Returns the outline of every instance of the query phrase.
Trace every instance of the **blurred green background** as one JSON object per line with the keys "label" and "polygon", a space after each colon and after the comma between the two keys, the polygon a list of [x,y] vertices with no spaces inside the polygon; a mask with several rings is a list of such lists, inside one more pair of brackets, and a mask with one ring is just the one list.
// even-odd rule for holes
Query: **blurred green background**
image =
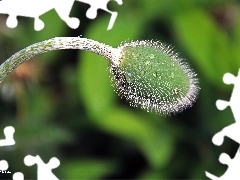
{"label": "blurred green background", "polygon": [[[0,15],[0,63],[19,50],[33,43],[58,36],[77,36],[81,34],[85,37],[100,41],[115,47],[125,40],[155,39],[173,45],[183,59],[189,63],[198,75],[201,89],[199,97],[193,107],[179,114],[165,117],[131,107],[115,93],[111,86],[108,68],[109,64],[105,59],[92,53],[73,50],[66,50],[51,52],[35,57],[17,68],[0,86],[0,131],[9,125],[14,126],[16,131],[14,135],[17,145],[0,148],[0,159],[8,160],[10,172],[22,172],[26,179],[36,179],[37,166],[26,167],[23,162],[25,155],[39,155],[46,164],[52,157],[57,157],[62,164],[52,172],[60,179],[206,179],[205,170],[220,177],[226,170],[227,166],[220,164],[218,160],[219,155],[224,151],[234,157],[239,145],[230,139],[226,138],[223,145],[219,147],[213,145],[211,141],[213,135],[235,121],[229,107],[223,111],[217,110],[215,103],[217,99],[229,100],[233,86],[224,84],[222,80],[224,73],[230,72],[236,76],[240,66],[240,5],[238,1],[224,0],[123,0],[123,5],[119,6],[116,2],[112,1],[108,4],[109,9],[118,12],[118,16],[112,30],[106,31],[110,18],[110,14],[99,9],[97,19],[89,20],[85,14],[90,6],[76,1],[69,16],[78,17],[81,21],[79,28],[75,30],[71,29],[60,19],[55,10],[50,11],[40,17],[45,23],[45,28],[39,32],[34,31],[33,19],[29,18],[19,17],[18,27],[14,29],[6,28],[6,21],[7,15]],[[12,179],[11,174],[6,175],[0,174],[0,179]],[[0,139],[4,138],[4,134],[0,133]]]}

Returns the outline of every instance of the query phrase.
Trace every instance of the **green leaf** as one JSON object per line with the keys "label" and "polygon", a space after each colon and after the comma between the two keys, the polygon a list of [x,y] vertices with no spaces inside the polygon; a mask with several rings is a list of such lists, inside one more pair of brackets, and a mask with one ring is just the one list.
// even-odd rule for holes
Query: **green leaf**
{"label": "green leaf", "polygon": [[171,136],[172,135],[172,131],[164,125],[162,127],[154,125],[154,121],[149,121],[149,119],[144,118],[139,114],[134,113],[128,110],[118,107],[119,108],[112,109],[102,120],[98,122],[98,126],[109,133],[125,139],[131,142],[134,142],[140,150],[146,157],[146,158],[153,167],[162,167],[166,165],[169,161],[171,157],[172,153],[174,149],[174,143]]}
{"label": "green leaf", "polygon": [[97,179],[102,178],[114,170],[115,168],[112,162],[109,162],[105,160],[94,160],[86,159],[88,160],[80,159],[79,160],[75,160],[70,162],[66,162],[65,164],[61,165],[62,171],[62,173],[64,177],[64,179]]}
{"label": "green leaf", "polygon": [[178,14],[174,20],[174,28],[177,34],[177,36],[181,43],[184,47],[192,60],[200,70],[203,76],[211,83],[217,86],[221,86],[222,82],[222,76],[225,72],[232,71],[231,62],[229,43],[228,39],[227,34],[223,31],[216,25],[211,17],[204,11],[200,9],[195,8],[188,11],[183,12]]}

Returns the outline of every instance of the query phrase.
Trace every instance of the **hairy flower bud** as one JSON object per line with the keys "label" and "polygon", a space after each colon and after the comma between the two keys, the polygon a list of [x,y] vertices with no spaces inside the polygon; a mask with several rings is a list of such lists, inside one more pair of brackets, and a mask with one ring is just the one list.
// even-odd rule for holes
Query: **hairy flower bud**
{"label": "hairy flower bud", "polygon": [[117,65],[112,65],[110,69],[113,74],[113,81],[119,95],[129,101],[131,106],[140,107],[148,110],[154,110],[159,113],[165,114],[181,112],[183,110],[192,105],[195,100],[199,90],[197,85],[198,83],[196,76],[186,63],[179,58],[177,54],[173,52],[171,48],[160,42],[148,41],[134,41],[136,42],[124,43],[117,48],[121,50],[121,56]]}

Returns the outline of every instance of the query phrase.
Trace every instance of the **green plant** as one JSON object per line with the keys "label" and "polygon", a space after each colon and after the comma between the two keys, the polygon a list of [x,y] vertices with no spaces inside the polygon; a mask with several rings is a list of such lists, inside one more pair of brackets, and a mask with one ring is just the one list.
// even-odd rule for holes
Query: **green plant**
{"label": "green plant", "polygon": [[77,37],[57,37],[31,45],[13,55],[0,66],[0,82],[15,68],[22,63],[34,56],[50,51],[64,49],[79,49],[93,52],[104,57],[110,61],[110,70],[114,76],[113,77],[114,85],[116,88],[119,95],[129,101],[131,106],[138,106],[144,109],[150,110],[154,110],[159,113],[167,114],[180,112],[191,105],[195,100],[199,90],[198,83],[196,76],[186,63],[184,63],[172,49],[160,42],[148,41],[138,41],[127,43],[122,43],[119,47],[115,48],[93,40]]}

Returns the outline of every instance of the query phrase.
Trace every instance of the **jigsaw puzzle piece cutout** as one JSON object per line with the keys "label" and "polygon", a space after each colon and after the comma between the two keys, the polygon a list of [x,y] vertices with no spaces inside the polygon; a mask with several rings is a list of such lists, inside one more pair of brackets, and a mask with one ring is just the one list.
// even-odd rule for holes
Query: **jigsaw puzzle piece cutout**
{"label": "jigsaw puzzle piece cutout", "polygon": [[239,68],[238,76],[236,77],[230,74],[230,73],[225,76],[224,77],[225,81],[229,83],[234,84],[234,86],[231,96],[230,101],[230,105],[235,121],[240,123],[240,112],[239,108],[240,100],[240,70]]}
{"label": "jigsaw puzzle piece cutout", "polygon": [[[231,97],[229,101],[219,100],[216,101],[216,105],[219,110],[223,110],[227,108],[228,106],[231,108],[235,121],[236,122],[224,128],[213,136],[212,141],[215,145],[219,146],[223,144],[224,138],[225,136],[228,137],[236,142],[240,144],[240,135],[239,131],[240,127],[240,113],[239,109],[240,95],[240,70],[239,68],[238,76],[235,76],[230,73],[225,73],[223,77],[223,82],[226,84],[233,84],[234,86],[232,92]],[[227,170],[221,177],[217,177],[208,172],[205,172],[206,176],[211,179],[213,180],[222,179],[220,180],[236,179],[240,179],[240,173],[239,169],[240,165],[240,148],[239,148],[234,158],[232,160],[229,155],[225,153],[222,153],[219,158],[220,163],[228,165],[228,169]]]}
{"label": "jigsaw puzzle piece cutout", "polygon": [[20,0],[22,1],[14,0],[3,0],[1,1],[0,2],[0,13],[6,14],[10,15],[9,16],[6,23],[8,27],[13,28],[17,27],[18,23],[17,16],[27,17],[34,18],[34,29],[38,31],[44,28],[44,22],[38,18],[40,16],[48,11],[53,8],[54,5],[53,0],[48,1],[44,0],[41,1],[37,0]]}
{"label": "jigsaw puzzle piece cutout", "polygon": [[207,177],[212,180],[219,180],[219,177],[216,176],[206,171],[205,172],[206,177]]}
{"label": "jigsaw puzzle piece cutout", "polygon": [[219,162],[222,164],[228,165],[228,169],[227,170],[221,177],[217,177],[206,171],[205,174],[207,177],[213,180],[223,180],[236,179],[240,179],[240,173],[239,169],[240,165],[240,150],[239,148],[234,158],[232,160],[229,155],[225,153],[222,153],[219,158]]}
{"label": "jigsaw puzzle piece cutout", "polygon": [[69,14],[72,8],[74,1],[75,0],[64,0],[60,1],[56,0],[20,0],[22,1],[16,0],[4,0],[0,1],[0,13],[7,14],[9,14],[9,16],[6,23],[8,27],[13,28],[17,27],[18,23],[17,16],[28,17],[34,18],[34,28],[37,32],[38,31],[42,30],[44,27],[44,23],[39,17],[45,13],[52,9],[55,9],[61,19],[66,22],[68,26],[75,29],[79,26],[80,22],[81,21],[77,18],[71,18],[70,19]]}
{"label": "jigsaw puzzle piece cutout", "polygon": [[13,180],[24,180],[24,176],[23,173],[19,172],[15,172],[17,173],[14,173],[12,177],[13,177]]}
{"label": "jigsaw puzzle piece cutout", "polygon": [[230,103],[228,101],[222,100],[218,100],[217,99],[216,104],[217,109],[222,110],[226,109],[229,105],[230,107]]}
{"label": "jigsaw puzzle piece cutout", "polygon": [[[44,23],[39,17],[51,9],[55,9],[60,18],[70,27],[74,29],[78,28],[80,24],[80,19],[73,17],[69,17],[69,13],[70,13],[75,0],[65,0],[60,1],[56,0],[20,0],[22,1],[16,0],[2,0],[0,3],[0,13],[6,14],[10,15],[9,16],[6,23],[8,27],[13,28],[17,27],[18,23],[17,16],[20,16],[34,18],[34,28],[37,32],[44,28]],[[95,19],[97,16],[97,10],[100,9],[105,11],[111,14],[111,17],[108,26],[107,30],[112,29],[116,19],[118,13],[114,11],[110,11],[107,7],[107,5],[110,0],[76,0],[77,1],[85,3],[90,5],[90,8],[87,10],[86,15],[89,19]],[[119,5],[123,4],[123,0],[115,0]]]}
{"label": "jigsaw puzzle piece cutout", "polygon": [[0,163],[0,173],[12,173],[6,169],[10,168],[9,167],[8,162],[5,160],[1,160]]}
{"label": "jigsaw puzzle piece cutout", "polygon": [[[0,163],[0,173],[12,173],[9,171],[6,170],[9,168],[8,162],[5,160],[1,160]],[[14,173],[12,177],[13,177],[13,180],[24,180],[24,176],[23,173],[19,172],[15,172],[17,173]]]}
{"label": "jigsaw puzzle piece cutout", "polygon": [[34,156],[28,155],[24,158],[24,161],[25,165],[30,166],[37,164],[37,174],[38,180],[44,180],[49,179],[54,180],[58,180],[58,178],[52,173],[52,169],[53,169],[57,168],[60,164],[60,161],[55,157],[51,158],[49,162],[46,164],[43,162],[39,155]]}
{"label": "jigsaw puzzle piece cutout", "polygon": [[75,1],[76,0],[64,0],[66,1],[61,1],[61,2],[60,4],[58,0],[55,4],[55,7],[54,7],[56,11],[59,16],[70,28],[74,29],[78,28],[80,24],[80,20],[78,18],[74,17],[69,17],[71,10]]}
{"label": "jigsaw puzzle piece cutout", "polygon": [[[110,0],[77,0],[77,1],[85,3],[90,5],[91,7],[87,10],[86,15],[89,19],[95,19],[97,17],[97,13],[98,9],[104,10],[105,11],[111,14],[111,16],[108,26],[107,30],[113,29],[112,28],[116,20],[117,16],[118,13],[113,11],[110,11],[107,7],[107,5]],[[124,4],[123,3],[122,0],[114,0],[120,5]]]}
{"label": "jigsaw puzzle piece cutout", "polygon": [[10,146],[15,144],[15,141],[13,137],[15,130],[12,126],[8,126],[4,128],[4,131],[5,139],[1,139],[0,142],[0,146]]}
{"label": "jigsaw puzzle piece cutout", "polygon": [[223,110],[228,106],[230,107],[234,117],[235,121],[240,123],[240,113],[239,109],[240,95],[240,70],[239,68],[238,76],[235,76],[230,73],[225,73],[223,77],[223,82],[226,84],[232,84],[234,85],[233,89],[229,102],[228,101],[220,100],[216,101],[216,105],[219,110]]}
{"label": "jigsaw puzzle piece cutout", "polygon": [[1,1],[0,2],[0,13],[3,14],[7,14],[10,16],[7,19],[6,23],[8,27],[13,28],[15,28],[16,27],[18,23],[17,19],[17,15],[15,14],[14,9],[12,6],[14,5],[11,5],[15,3],[11,1],[13,0],[6,1],[8,0],[3,0]]}
{"label": "jigsaw puzzle piece cutout", "polygon": [[10,28],[16,28],[18,24],[17,16],[12,15],[8,17],[6,23],[6,25]]}
{"label": "jigsaw puzzle piece cutout", "polygon": [[212,139],[212,141],[215,145],[219,146],[222,145],[225,136],[228,137],[236,142],[240,144],[240,132],[239,134],[240,127],[240,123],[234,123],[224,128],[219,132],[214,135]]}
{"label": "jigsaw puzzle piece cutout", "polygon": [[230,101],[218,100],[216,102],[216,106],[219,110],[223,110],[227,108],[228,106],[231,108],[234,118],[236,122],[224,128],[218,133],[215,135],[214,136],[212,140],[214,144],[219,146],[220,145],[223,143],[224,137],[225,136],[226,136],[239,143],[240,145],[240,135],[239,131],[240,127],[240,113],[239,109],[240,95],[240,70],[239,68],[238,76],[235,76],[229,73],[225,73],[223,77],[223,82],[227,84],[234,84],[233,90],[230,99]]}
{"label": "jigsaw puzzle piece cutout", "polygon": [[236,123],[232,124],[224,128],[219,132],[214,135],[212,139],[212,141],[215,145],[219,146],[222,145],[225,136],[228,137],[236,142],[240,144],[240,132],[239,134],[240,125],[239,123]]}
{"label": "jigsaw puzzle piece cutout", "polygon": [[8,167],[8,162],[5,160],[1,160],[0,163],[0,171],[6,171],[7,170],[9,166]]}
{"label": "jigsaw puzzle piece cutout", "polygon": [[223,77],[223,82],[226,84],[230,85],[231,84],[235,84],[235,83],[237,79],[233,74],[229,73],[225,73]]}
{"label": "jigsaw puzzle piece cutout", "polygon": [[[7,17],[6,25],[10,28],[16,28],[18,24],[17,16],[12,15],[9,15],[8,19]],[[43,21],[40,19],[38,18],[40,17],[35,17],[34,20],[34,29],[37,31],[39,31],[43,29],[45,25]]]}

